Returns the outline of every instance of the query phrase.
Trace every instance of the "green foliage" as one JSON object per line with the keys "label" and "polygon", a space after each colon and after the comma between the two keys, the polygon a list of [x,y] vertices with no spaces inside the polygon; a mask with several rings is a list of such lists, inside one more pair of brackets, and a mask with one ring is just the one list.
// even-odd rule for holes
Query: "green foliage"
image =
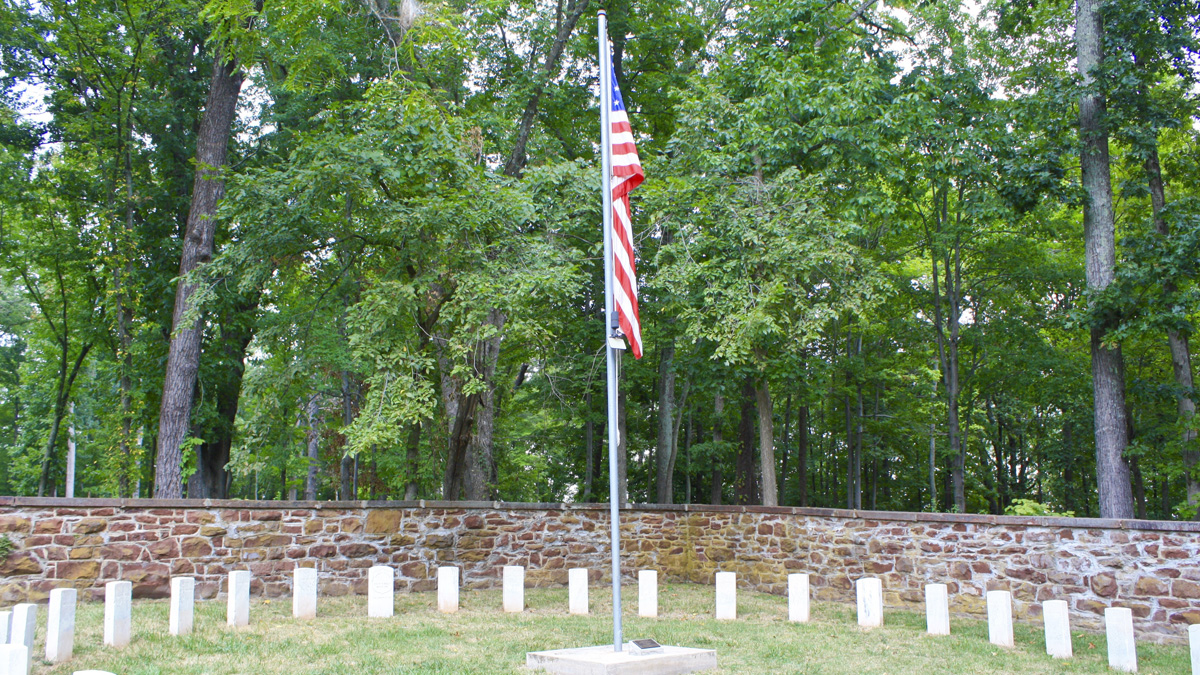
{"label": "green foliage", "polygon": [[1015,499],[1010,505],[1005,507],[1004,511],[1005,515],[1027,516],[1070,517],[1075,517],[1075,511],[1054,512],[1046,505],[1031,499]]}
{"label": "green foliage", "polygon": [[[589,8],[571,34],[561,34],[574,3],[431,2],[400,20],[411,4],[354,0],[77,3],[5,1],[0,11],[0,493],[60,492],[67,430],[73,429],[80,460],[76,494],[144,494],[149,487],[181,244],[188,217],[196,137],[214,59],[234,60],[245,76],[212,261],[192,273],[204,336],[184,470],[228,450],[232,496],[441,497],[452,446],[465,451],[489,498],[536,500],[605,499],[608,476],[593,22]],[[1146,517],[1194,517],[1186,486],[1196,479],[1196,421],[1179,407],[1196,393],[1175,381],[1163,334],[1190,336],[1199,310],[1200,166],[1195,88],[1196,12],[1186,3],[1106,2],[1107,58],[1097,86],[1106,93],[1120,238],[1115,282],[1091,298],[1084,291],[1072,9],[1067,2],[867,5],[819,0],[753,2],[606,0],[618,75],[648,178],[632,199],[646,358],[621,362],[630,499],[656,499],[658,458],[675,452],[674,500],[739,499],[757,479],[758,400],[743,398],[748,380],[768,388],[781,503],[913,510],[953,508],[955,473],[962,478],[964,511],[1095,513],[1089,327],[1101,324],[1125,356],[1133,439],[1127,451]],[[679,447],[659,448],[659,397],[674,376]],[[30,121],[17,102],[19,90],[45,91],[47,120]],[[1146,166],[1157,155],[1167,189],[1156,220]],[[526,163],[504,170],[521,144]],[[950,447],[953,408],[961,453]]]}

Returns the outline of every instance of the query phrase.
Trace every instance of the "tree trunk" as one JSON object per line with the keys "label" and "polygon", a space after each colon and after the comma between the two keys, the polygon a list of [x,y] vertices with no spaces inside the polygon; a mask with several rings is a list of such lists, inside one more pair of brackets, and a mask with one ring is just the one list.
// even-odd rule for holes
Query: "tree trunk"
{"label": "tree trunk", "polygon": [[[855,437],[855,446],[853,474],[853,478],[855,485],[854,492],[855,496],[854,509],[862,509],[862,469],[863,449],[864,413],[862,389],[862,385],[860,381],[856,386],[857,418]],[[858,351],[861,353],[861,337]]]}
{"label": "tree trunk", "polygon": [[937,512],[938,506],[936,476],[936,447],[935,424],[931,422],[929,425],[929,448],[928,475],[930,495],[930,512]]}
{"label": "tree trunk", "polygon": [[1067,458],[1063,471],[1063,483],[1066,489],[1063,490],[1063,505],[1067,511],[1076,511],[1075,503],[1077,492],[1074,485],[1075,481],[1074,468],[1075,460],[1072,426],[1069,421],[1064,421],[1062,431],[1062,457]]}
{"label": "tree trunk", "polygon": [[802,405],[798,407],[797,422],[797,466],[796,471],[798,475],[799,489],[798,499],[800,507],[807,507],[809,503],[808,480],[807,481],[808,467],[809,433],[809,405]]}
{"label": "tree trunk", "polygon": [[[211,260],[214,244],[216,207],[225,190],[221,174],[224,167],[243,76],[236,61],[227,62],[219,52],[214,60],[209,91],[197,138],[195,176],[179,274],[183,277]],[[181,278],[178,283],[174,308],[171,339],[164,381],[158,437],[155,497],[165,499],[181,498],[182,494],[181,445],[189,430],[190,416],[199,364],[203,330],[200,317],[187,324],[185,320],[196,285]]]}
{"label": "tree trunk", "polygon": [[475,363],[482,364],[479,376],[485,384],[485,390],[479,393],[474,430],[468,444],[464,491],[466,500],[477,501],[497,499],[496,486],[497,479],[494,453],[495,375],[506,316],[499,310],[493,308],[489,313],[487,324],[495,328],[493,336],[477,343]]}
{"label": "tree trunk", "polygon": [[690,451],[693,429],[692,411],[689,408],[687,416],[687,424],[684,432],[685,480],[685,504],[692,504],[692,468]]}
{"label": "tree trunk", "polygon": [[778,496],[774,450],[773,421],[773,406],[767,379],[765,375],[755,389],[755,397],[758,416],[759,442],[760,470],[762,479],[761,502],[763,506],[778,506]]}
{"label": "tree trunk", "polygon": [[1146,519],[1146,501],[1145,486],[1143,477],[1137,457],[1130,460],[1131,473],[1133,478],[1136,515],[1138,519]]}
{"label": "tree trunk", "polygon": [[[953,245],[944,262],[944,298],[939,286],[938,258],[941,254],[934,240],[930,242],[935,333],[940,366],[947,404],[947,423],[948,443],[951,460],[951,476],[954,510],[960,513],[965,512],[965,458],[960,436],[959,405],[959,343],[961,306],[960,302],[961,282],[961,238],[956,234]],[[948,219],[948,186],[940,190],[940,207],[935,210],[935,234],[941,234]],[[948,305],[943,313],[943,304]]]}
{"label": "tree trunk", "polygon": [[66,323],[62,327],[64,334],[58,340],[61,351],[54,412],[46,447],[42,461],[38,492],[39,497],[45,496],[47,491],[51,486],[51,469],[62,422],[66,414],[74,382],[91,348],[91,343],[83,345],[73,364],[69,365],[68,351],[69,345]]}
{"label": "tree trunk", "polygon": [[406,458],[407,480],[403,500],[410,501],[418,499],[419,493],[419,484],[418,480],[420,451],[420,442],[424,421],[416,421],[411,424],[406,445]]}
{"label": "tree trunk", "polygon": [[221,341],[215,344],[210,341],[209,348],[219,351],[219,361],[226,365],[225,372],[219,373],[215,388],[217,423],[211,433],[215,435],[197,447],[197,472],[187,480],[188,497],[199,499],[228,499],[229,472],[226,467],[230,460],[232,443],[235,431],[247,349],[254,336],[253,326],[259,300],[256,293],[253,298],[244,298],[237,302],[228,316],[219,317],[223,328]]}
{"label": "tree trunk", "polygon": [[676,375],[673,364],[675,349],[674,340],[669,340],[660,348],[658,412],[658,428],[656,452],[656,502],[662,504],[673,504],[673,477],[671,469],[671,458],[674,435],[674,420],[675,386]]}
{"label": "tree trunk", "polygon": [[65,479],[64,484],[64,497],[69,498],[75,497],[76,468],[76,439],[74,415],[74,404],[72,400],[68,407],[70,418],[68,425],[67,450],[67,462]]}
{"label": "tree trunk", "polygon": [[722,416],[724,404],[723,396],[718,392],[714,398],[714,405],[713,442],[715,446],[714,451],[711,455],[712,466],[710,492],[710,503],[714,505],[721,505],[723,492],[723,476],[721,458],[716,456],[723,441]]}
{"label": "tree trunk", "polygon": [[[126,255],[122,266],[123,272],[114,270],[118,345],[120,368],[119,388],[120,392],[121,424],[120,436],[118,441],[120,458],[120,472],[118,476],[118,497],[125,498],[130,496],[129,477],[131,470],[130,440],[133,422],[132,405],[132,335],[130,329],[134,318],[128,292],[128,286],[133,273],[132,256]],[[124,179],[126,191],[125,208],[125,228],[123,233],[127,246],[134,228],[134,196],[132,170],[132,133],[133,119],[131,114],[120,139],[124,163]]]}
{"label": "tree trunk", "polygon": [[[519,122],[516,142],[505,164],[503,174],[512,177],[519,177],[527,161],[526,148],[538,110],[539,102],[547,84],[554,78],[561,57],[579,19],[589,4],[589,0],[568,0],[565,16],[561,14],[557,17],[557,29],[543,68],[526,104]],[[561,12],[561,0],[559,6]]]}
{"label": "tree trunk", "polygon": [[[484,391],[463,395],[463,383],[458,376],[452,375],[453,366],[443,348],[438,354],[443,402],[449,429],[447,459],[443,481],[443,498],[447,500],[486,500],[494,497],[495,483],[495,466],[493,450],[495,391],[494,383],[505,317],[499,309],[491,309],[483,325],[495,328],[491,337],[476,341],[471,359],[474,369],[474,376],[484,383]],[[441,348],[448,344],[448,338],[440,337],[435,342]]]}
{"label": "tree trunk", "polygon": [[781,446],[781,452],[782,456],[781,467],[778,479],[779,485],[780,501],[787,502],[787,490],[789,462],[789,449],[791,438],[791,428],[792,394],[789,392],[786,400],[785,407],[783,434]]}
{"label": "tree trunk", "polygon": [[[1181,441],[1188,503],[1196,507],[1195,519],[1200,521],[1200,478],[1195,471],[1200,461],[1200,451],[1197,447],[1197,432],[1189,425],[1196,411],[1193,387],[1194,382],[1190,356],[1189,334],[1174,328],[1168,328],[1167,334],[1173,372],[1177,390],[1177,409],[1179,418],[1184,424]],[[1159,161],[1156,138],[1144,165],[1151,197],[1154,223],[1159,236],[1170,237],[1170,229],[1162,215],[1165,204],[1165,194]],[[1167,281],[1164,285],[1164,292],[1169,296],[1177,292],[1174,281]]]}
{"label": "tree trunk", "polygon": [[740,448],[736,463],[736,493],[739,505],[753,504],[757,502],[756,476],[754,459],[755,449],[754,429],[755,421],[756,391],[752,376],[748,376],[744,379],[741,394],[741,403],[739,427],[739,442]]}
{"label": "tree trunk", "polygon": [[[690,392],[691,380],[685,379],[681,394],[675,404],[675,415],[673,426],[670,457],[668,467],[668,474],[673,477],[677,464],[677,460],[679,455],[679,437],[683,422],[683,416],[686,409],[687,411],[687,402]],[[672,479],[672,491],[673,489],[673,478]]]}
{"label": "tree trunk", "polygon": [[[346,501],[354,499],[356,495],[354,490],[353,479],[354,458],[347,454],[344,443],[342,447],[343,453],[339,466],[339,499]],[[341,384],[343,438],[345,434],[345,430],[354,420],[354,390],[352,377],[350,372],[344,370],[340,372]]]}
{"label": "tree trunk", "polygon": [[305,481],[304,500],[315,501],[317,497],[317,478],[319,466],[319,458],[321,413],[319,403],[319,396],[314,393],[308,397],[305,411],[307,424],[306,437],[306,457],[308,462]]}
{"label": "tree trunk", "polygon": [[585,396],[585,423],[584,427],[585,449],[585,478],[581,498],[584,503],[588,503],[596,501],[594,493],[595,467],[594,438],[594,425],[592,417],[592,395],[589,391]]}
{"label": "tree trunk", "polygon": [[[1081,155],[1081,182],[1086,195],[1084,206],[1084,225],[1087,287],[1093,293],[1103,291],[1115,277],[1115,234],[1107,131],[1104,125],[1105,100],[1097,90],[1094,73],[1101,65],[1103,56],[1103,26],[1100,8],[1103,0],[1078,0],[1076,34],[1078,67],[1085,89],[1080,101],[1079,124],[1083,147]],[[1123,455],[1128,442],[1126,421],[1123,358],[1119,347],[1109,348],[1102,343],[1109,326],[1097,324],[1091,328],[1091,345],[1098,490],[1101,518],[1132,518],[1133,508],[1129,467]]]}

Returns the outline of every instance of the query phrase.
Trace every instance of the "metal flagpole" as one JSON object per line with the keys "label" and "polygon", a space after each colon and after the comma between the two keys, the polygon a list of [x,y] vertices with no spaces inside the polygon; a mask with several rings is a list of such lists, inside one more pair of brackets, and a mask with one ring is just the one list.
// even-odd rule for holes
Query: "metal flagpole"
{"label": "metal flagpole", "polygon": [[610,115],[612,108],[612,90],[611,57],[608,44],[606,12],[600,11],[598,15],[600,78],[601,139],[602,173],[601,181],[604,241],[605,308],[604,327],[607,379],[610,499],[611,549],[613,614],[613,650],[620,653],[623,647],[620,566],[618,446],[619,442],[618,415],[617,366],[619,354],[610,341],[615,321],[613,292],[612,288],[613,266],[611,170],[611,132]]}

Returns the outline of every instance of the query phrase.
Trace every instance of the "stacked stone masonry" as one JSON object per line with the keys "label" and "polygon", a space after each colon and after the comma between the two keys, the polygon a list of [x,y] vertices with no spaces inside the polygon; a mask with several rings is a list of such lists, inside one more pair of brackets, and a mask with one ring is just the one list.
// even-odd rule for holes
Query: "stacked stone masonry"
{"label": "stacked stone masonry", "polygon": [[[168,597],[172,575],[195,576],[197,597],[212,598],[223,592],[228,571],[245,569],[253,573],[252,594],[273,597],[289,594],[293,567],[316,567],[321,595],[365,594],[371,565],[393,566],[398,590],[433,591],[438,565],[459,566],[465,589],[499,586],[503,565],[525,565],[527,586],[567,585],[569,568],[589,568],[593,583],[608,579],[608,513],[606,505],[415,502],[284,502],[103,500],[0,497],[0,532],[14,541],[14,551],[0,565],[0,606],[47,599],[52,588],[75,587],[83,597],[102,599],[106,581],[132,581],[134,597]],[[1073,626],[1099,631],[1106,606],[1130,607],[1140,639],[1160,642],[1186,640],[1187,625],[1200,623],[1200,523],[870,512],[795,508],[634,505],[622,512],[623,576],[632,584],[639,569],[658,569],[662,581],[713,584],[716,571],[736,571],[741,588],[784,595],[789,572],[809,572],[815,600],[853,602],[855,580],[866,575],[882,579],[885,607],[921,609],[927,582],[948,584],[951,613],[985,618],[987,590],[1011,590],[1016,619],[1037,620],[1043,600],[1065,599],[1070,605]]]}

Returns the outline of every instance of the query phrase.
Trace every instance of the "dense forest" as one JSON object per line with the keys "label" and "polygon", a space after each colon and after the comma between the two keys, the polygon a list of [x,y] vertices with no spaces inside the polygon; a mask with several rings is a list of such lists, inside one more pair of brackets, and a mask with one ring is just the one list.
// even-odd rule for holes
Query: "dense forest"
{"label": "dense forest", "polygon": [[1200,309],[1200,7],[1182,0],[744,0],[0,0],[0,494],[147,497],[607,501],[607,466],[596,13],[608,12],[614,61],[647,177],[632,199],[645,358],[622,358],[619,401],[621,493],[631,502],[775,504],[876,509],[1196,519],[1200,472],[1189,334]]}

